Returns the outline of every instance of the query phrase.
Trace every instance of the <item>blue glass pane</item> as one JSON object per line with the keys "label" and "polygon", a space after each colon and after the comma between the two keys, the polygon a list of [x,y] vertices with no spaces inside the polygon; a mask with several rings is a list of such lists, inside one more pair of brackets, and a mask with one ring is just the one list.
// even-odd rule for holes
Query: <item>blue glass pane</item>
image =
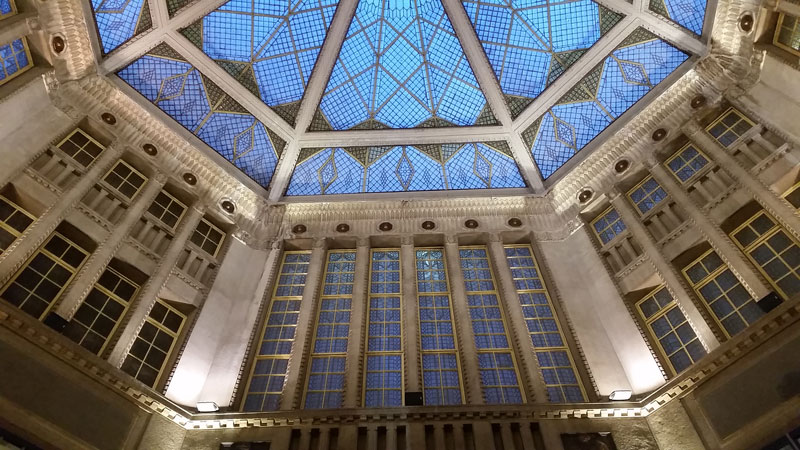
{"label": "blue glass pane", "polygon": [[599,6],[590,0],[583,0],[552,3],[548,2],[516,0],[497,2],[485,2],[477,0],[464,0],[463,4],[509,104],[513,117],[518,116],[526,106],[573,64],[606,32],[618,22],[621,16]]}
{"label": "blue glass pane", "polygon": [[595,68],[531,126],[523,134],[543,178],[549,177],[628,109],[676,69],[687,59],[688,55],[642,29],[638,29],[607,57],[603,63]]}
{"label": "blue glass pane", "polygon": [[162,44],[117,73],[121,78],[170,116],[202,140],[223,157],[263,187],[268,187],[275,169],[279,154],[285,143],[190,64],[182,60],[170,47]]}
{"label": "blue glass pane", "polygon": [[10,0],[0,0],[0,16],[4,16],[9,15],[13,12],[12,4],[11,6]]}
{"label": "blue glass pane", "polygon": [[107,54],[129,40],[135,35],[150,28],[151,18],[147,0],[92,0],[92,7],[94,11],[95,20],[99,33],[103,53]]}
{"label": "blue glass pane", "polygon": [[29,56],[24,38],[20,38],[6,45],[0,45],[0,84],[1,84],[31,67]]}
{"label": "blue glass pane", "polygon": [[403,367],[401,355],[367,355],[367,372],[365,398],[365,406],[371,407],[392,406],[402,406],[402,371]]}
{"label": "blue glass pane", "polygon": [[457,38],[439,0],[411,0],[400,2],[389,0],[361,0],[342,46],[320,104],[320,109],[331,129],[343,130],[355,127],[409,128],[420,126],[474,125],[486,106],[486,102]]}
{"label": "blue glass pane", "polygon": [[[405,146],[389,147],[305,149],[299,160],[286,192],[286,196],[357,193],[503,188],[521,188],[525,185],[515,161],[509,154],[483,143],[432,145],[424,147]],[[493,144],[501,149],[505,145]]]}
{"label": "blue glass pane", "polygon": [[337,408],[341,406],[341,395],[344,385],[345,357],[313,357],[311,361],[311,369],[309,375],[306,396],[305,408]]}
{"label": "blue glass pane", "polygon": [[707,0],[650,0],[650,8],[651,10],[668,18],[696,34],[701,36],[707,5]]}
{"label": "blue glass pane", "polygon": [[275,107],[299,101],[302,97],[335,11],[338,0],[277,1],[273,0],[250,1],[232,0],[203,18],[202,23],[191,26],[183,32],[207,54],[247,87],[256,92],[267,105]]}

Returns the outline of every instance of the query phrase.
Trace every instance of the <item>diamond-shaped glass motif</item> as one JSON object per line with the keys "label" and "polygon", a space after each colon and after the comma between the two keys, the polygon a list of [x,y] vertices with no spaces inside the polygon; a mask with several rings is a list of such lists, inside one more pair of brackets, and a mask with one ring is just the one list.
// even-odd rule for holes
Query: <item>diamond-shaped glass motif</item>
{"label": "diamond-shaped glass motif", "polygon": [[408,189],[414,174],[414,168],[405,152],[404,152],[402,156],[397,165],[397,171],[396,169],[397,176],[403,186],[404,189]]}
{"label": "diamond-shaped glass motif", "polygon": [[486,187],[491,187],[491,179],[492,165],[490,161],[479,151],[475,151],[475,160],[474,165],[475,175],[483,181],[486,185]]}
{"label": "diamond-shaped glass motif", "polygon": [[326,160],[324,164],[319,170],[319,178],[322,192],[324,193],[330,186],[335,180],[337,176],[337,171],[335,161],[332,154],[332,156]]}
{"label": "diamond-shaped glass motif", "polygon": [[646,72],[642,64],[634,62],[622,60],[617,60],[618,63],[625,81],[632,84],[637,84],[646,86],[650,86],[650,82]]}
{"label": "diamond-shaped glass motif", "polygon": [[246,129],[234,138],[234,160],[242,156],[251,150],[252,150],[254,143],[254,129],[255,123],[251,127]]}
{"label": "diamond-shaped glass motif", "polygon": [[158,97],[155,101],[156,103],[160,101],[171,99],[181,94],[189,72],[187,72],[168,77],[162,81]]}
{"label": "diamond-shaped glass motif", "polygon": [[575,140],[575,136],[574,127],[568,123],[557,117],[553,115],[553,120],[554,122],[556,139],[568,147],[575,148],[576,145]]}

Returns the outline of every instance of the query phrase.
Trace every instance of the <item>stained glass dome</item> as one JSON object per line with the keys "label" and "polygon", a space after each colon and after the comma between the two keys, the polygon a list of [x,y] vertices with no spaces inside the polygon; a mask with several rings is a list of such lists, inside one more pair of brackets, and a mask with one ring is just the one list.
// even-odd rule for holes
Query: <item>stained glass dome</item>
{"label": "stained glass dome", "polygon": [[92,2],[102,68],[118,77],[131,95],[141,95],[149,101],[152,113],[196,136],[201,149],[221,164],[237,169],[274,199],[351,194],[448,191],[465,196],[481,189],[497,194],[541,193],[682,75],[706,49],[710,30],[706,0],[657,0],[630,3],[625,0],[568,0],[561,2],[534,0],[233,0],[211,4],[186,0],[96,0]]}

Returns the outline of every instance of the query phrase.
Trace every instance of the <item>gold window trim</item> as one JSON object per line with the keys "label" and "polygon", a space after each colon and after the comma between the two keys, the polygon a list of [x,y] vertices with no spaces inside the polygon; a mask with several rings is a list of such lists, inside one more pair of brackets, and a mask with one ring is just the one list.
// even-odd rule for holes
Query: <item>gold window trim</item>
{"label": "gold window trim", "polygon": [[[404,328],[405,322],[403,291],[403,273],[402,254],[401,250],[398,246],[397,248],[374,248],[370,249],[369,260],[369,282],[367,288],[367,301],[365,314],[366,326],[364,340],[364,354],[361,393],[361,405],[366,408],[366,402],[367,380],[368,369],[367,360],[369,356],[395,356],[399,355],[401,358],[401,381],[400,385],[401,397],[401,407],[405,405],[405,380],[406,358],[404,353],[405,345],[405,332]],[[396,296],[400,298],[400,326],[401,330],[400,337],[400,351],[369,351],[369,329],[371,306],[371,298],[378,298],[393,297]],[[387,252],[389,251],[397,251],[399,256],[399,268],[398,272],[400,276],[399,284],[400,290],[397,294],[371,294],[372,276],[372,271],[373,254],[376,252]],[[386,391],[383,387],[379,390]]]}
{"label": "gold window trim", "polygon": [[[670,197],[669,195],[663,187],[652,175],[648,175],[643,180],[627,191],[626,196],[640,217],[646,217],[650,215],[664,204],[663,202],[668,201]],[[651,179],[663,190],[666,195],[666,197],[660,201],[654,204],[652,208],[646,212],[642,212],[638,204],[632,197],[633,193]],[[646,197],[642,201],[646,199],[651,198],[651,194],[656,191],[651,191],[653,192],[646,193]]]}
{"label": "gold window trim", "polygon": [[[667,289],[670,296],[671,300],[667,305],[661,308],[649,318],[645,317],[640,307],[640,305],[667,286],[662,284],[649,292],[634,304],[634,308],[639,316],[644,322],[647,335],[651,342],[655,343],[659,354],[664,360],[669,371],[672,376],[677,376],[679,372],[676,370],[663,347],[660,340],[654,335],[651,325],[654,321],[664,316],[674,307],[678,307],[690,327],[695,334],[695,339],[698,340],[706,351],[708,350],[700,339],[696,329],[692,325],[689,321],[684,311],[680,307],[671,292]],[[681,349],[686,349],[686,347],[681,341]],[[692,364],[697,363],[694,360]]]}
{"label": "gold window trim", "polygon": [[[126,204],[132,203],[138,195],[148,183],[149,178],[123,159],[119,159],[104,175],[101,179],[102,184],[114,195],[121,201]],[[120,192],[117,187],[112,186],[106,179],[119,165],[125,165],[134,173],[143,178],[142,184],[138,187],[133,195],[129,198]],[[127,177],[123,178],[123,183],[127,181]],[[119,174],[114,174],[119,177],[122,178]]]}
{"label": "gold window trim", "polygon": [[[14,207],[16,211],[19,211],[32,220],[31,226],[37,219],[35,216],[23,208],[18,204],[7,197],[3,195],[0,195],[0,199],[1,198],[7,203]],[[8,232],[18,238],[23,234],[9,225],[4,221],[0,219],[0,227],[1,227]],[[0,248],[0,253],[4,252]]]}
{"label": "gold window trim", "polygon": [[[617,222],[621,222],[625,225],[625,229],[619,233],[615,233],[615,235],[612,239],[605,243],[603,243],[602,239],[599,232],[596,229],[594,225],[606,216],[611,210],[616,210],[614,206],[612,205],[607,208],[590,222],[591,230],[597,239],[602,249],[613,245],[616,241],[620,240],[623,235],[628,231],[627,226],[618,211],[616,212],[619,216]],[[608,229],[611,226],[604,228],[604,230]]]}
{"label": "gold window trim", "polygon": [[[160,298],[156,298],[156,303],[160,303],[168,309],[181,317],[181,324],[176,332],[174,332],[150,317],[150,312],[149,310],[145,320],[173,337],[173,340],[167,353],[161,368],[159,368],[157,376],[153,384],[154,389],[157,385],[158,386],[164,374],[166,366],[167,366],[171,358],[173,350],[177,344],[187,320],[187,316],[172,306],[166,301]],[[154,342],[149,342],[152,346]],[[146,364],[143,360],[141,364]],[[138,332],[136,337],[138,339]]]}
{"label": "gold window trim", "polygon": [[[699,149],[697,145],[692,142],[688,142],[668,158],[663,164],[667,171],[677,180],[679,184],[688,185],[694,182],[704,174],[710,170],[713,165],[713,160],[708,157],[704,152]],[[707,163],[704,167],[694,172],[688,179],[684,181],[679,178],[677,173],[672,170],[669,166],[669,163],[679,158],[683,152],[690,147],[693,147],[698,154],[706,159]],[[696,157],[691,160],[694,160],[697,156]],[[686,165],[685,163],[682,167]]]}
{"label": "gold window trim", "polygon": [[[539,281],[542,283],[543,289],[514,289],[518,293],[543,293],[547,300],[552,313],[559,333],[565,345],[560,347],[535,347],[530,339],[531,332],[527,332],[529,346],[535,352],[539,350],[565,350],[567,354],[584,398],[588,400],[588,396],[581,376],[577,369],[576,363],[566,339],[559,315],[555,308],[538,262],[530,244],[511,244],[509,245],[504,245],[504,248],[527,248],[530,252],[534,264],[534,268],[539,275]],[[510,271],[514,281],[513,273]],[[509,270],[513,267],[509,265]]]}
{"label": "gold window trim", "polygon": [[[786,190],[781,196],[782,199],[786,199],[792,194],[800,188],[800,181],[797,181],[797,182]],[[796,209],[798,209],[798,207],[794,205],[791,206],[795,208]]]}
{"label": "gold window trim", "polygon": [[[302,300],[302,296],[282,296],[278,297],[276,294],[279,286],[279,282],[283,267],[286,261],[286,256],[292,254],[311,254],[311,250],[299,250],[295,251],[283,251],[281,258],[281,262],[276,273],[275,280],[273,283],[271,296],[265,312],[263,316],[263,323],[256,343],[262,342],[268,325],[269,316],[275,299],[284,300]],[[242,399],[239,406],[239,410],[244,412],[244,408],[247,397],[250,391],[250,387],[258,360],[288,360],[290,355],[259,355],[256,347],[251,361],[247,381]],[[285,387],[286,379],[284,375],[284,385],[281,389],[281,396]],[[293,345],[292,351],[295,350]]]}
{"label": "gold window trim", "polygon": [[[200,251],[211,256],[215,260],[228,234],[215,225],[204,217],[203,216],[199,222],[204,222],[208,225],[213,229],[219,232],[221,235],[220,241],[217,244],[214,253],[210,254],[206,251],[200,246],[191,241],[191,236],[186,242],[192,245]],[[310,253],[310,251],[285,251],[284,254],[293,253]],[[208,236],[206,233],[204,236],[204,243]],[[192,234],[198,230],[196,225],[195,228],[192,233]],[[283,264],[283,260],[281,264]]]}
{"label": "gold window trim", "polygon": [[[700,261],[705,257],[716,250],[711,248],[694,260],[686,265],[681,271],[685,279],[692,288],[699,299],[724,335],[729,339],[732,337],[727,330],[700,292],[700,289],[710,282],[727,269],[731,269],[718,253],[717,254],[722,261],[721,265],[709,273],[701,280],[696,283],[692,282],[688,274],[688,269]],[[737,308],[735,308],[733,314],[738,314],[745,326],[749,325]],[[731,271],[739,283],[743,288],[744,285],[739,277],[732,271]],[[755,301],[751,296],[751,301]],[[747,294],[751,295],[749,290]]]}
{"label": "gold window trim", "polygon": [[[462,249],[483,249],[486,253],[486,258],[494,290],[486,291],[467,291],[465,288],[465,294],[494,294],[497,299],[501,317],[504,327],[506,338],[509,345],[508,349],[477,349],[477,353],[490,353],[494,354],[506,352],[510,354],[514,365],[514,370],[517,377],[517,386],[520,392],[522,401],[521,404],[527,404],[526,390],[519,370],[519,364],[516,353],[513,347],[512,339],[509,335],[509,329],[504,303],[497,288],[497,280],[490,253],[486,245],[458,246],[459,251]],[[483,383],[480,379],[478,382],[481,389],[481,393],[483,396]],[[472,327],[472,320],[470,317],[470,327]],[[459,253],[459,264],[462,259]],[[467,311],[471,308],[467,303]],[[514,404],[512,403],[500,403],[503,404]],[[468,301],[465,297],[464,302]],[[478,370],[481,370],[479,366]]]}
{"label": "gold window trim", "polygon": [[[431,292],[421,293],[416,288],[417,311],[417,326],[420,331],[418,334],[417,339],[420,350],[420,355],[429,354],[455,354],[459,381],[459,388],[461,396],[461,405],[466,403],[464,388],[464,384],[462,364],[459,352],[460,342],[455,324],[455,314],[453,308],[452,291],[449,271],[447,267],[446,255],[444,247],[414,247],[415,264],[418,261],[415,253],[419,250],[425,251],[441,250],[447,292]],[[419,312],[419,301],[420,295],[427,295],[438,296],[445,295],[448,299],[448,306],[450,313],[450,320],[453,331],[454,349],[450,350],[422,350],[421,339],[422,339],[421,324],[421,320]],[[422,359],[420,356],[419,365],[420,374],[424,376],[424,370],[422,364]],[[424,393],[425,386],[423,377],[422,381],[422,388]],[[419,279],[415,282],[418,283]]]}
{"label": "gold window trim", "polygon": [[[76,134],[80,134],[96,145],[104,151],[105,151],[106,147],[90,135],[80,127],[77,127],[72,131],[58,143],[55,147],[56,149],[70,160],[74,162],[82,170],[91,166],[98,158],[93,158],[92,163],[85,167],[61,149],[60,147],[71,138]],[[83,151],[83,148],[80,150]]]}
{"label": "gold window trim", "polygon": [[[795,49],[791,47],[780,42],[779,39],[780,32],[783,25],[784,19],[787,14],[780,11],[779,15],[778,20],[773,37],[773,44],[778,47],[791,53],[797,56],[800,56],[800,50]],[[800,22],[794,28],[800,28]],[[800,21],[800,17],[796,17],[796,20]],[[800,31],[796,32],[800,33]]]}
{"label": "gold window trim", "polygon": [[[357,253],[355,249],[338,249],[327,251],[325,261],[325,268],[319,290],[319,295],[317,301],[318,307],[314,318],[311,345],[307,362],[308,366],[304,382],[303,394],[301,400],[301,409],[305,409],[306,399],[308,392],[309,382],[311,375],[311,362],[314,356],[345,357],[345,373],[347,373],[348,360],[347,359],[347,352],[334,352],[318,353],[314,351],[317,339],[317,330],[319,323],[319,317],[322,311],[321,307],[323,299],[339,299],[347,297],[351,300],[350,315],[351,320],[347,323],[350,328],[352,319],[352,307],[353,297],[352,293],[348,296],[338,294],[334,295],[324,295],[324,289],[326,284],[325,281],[329,272],[328,268],[329,258],[331,254],[339,253],[343,254],[352,253],[357,257]],[[347,339],[349,348],[350,342],[350,338],[348,333]],[[342,389],[342,394],[344,394],[345,383],[343,383]],[[353,275],[357,274],[354,270]],[[322,392],[331,392],[327,390]]]}
{"label": "gold window trim", "polygon": [[18,13],[17,7],[16,6],[14,0],[8,0],[10,5],[11,10],[9,13],[5,14],[0,14],[0,20],[10,17]]}
{"label": "gold window trim", "polygon": [[[748,259],[759,271],[774,289],[780,293],[786,299],[791,298],[777,283],[752,256],[749,251],[765,242],[774,235],[781,231],[787,236],[794,245],[800,247],[800,243],[797,240],[794,235],[783,228],[779,221],[762,209],[734,230],[729,233],[730,238]],[[770,219],[774,224],[772,228],[754,240],[752,243],[745,247],[733,236],[737,233],[748,226],[762,215]],[[790,267],[791,272],[796,270]],[[767,245],[772,249],[771,245]]]}
{"label": "gold window trim", "polygon": [[[89,253],[80,246],[57,231],[54,231],[25,262],[17,271],[14,275],[2,288],[2,292],[18,279],[19,276],[24,272],[35,257],[40,253],[45,255],[63,268],[71,273],[69,277],[60,288],[54,299],[42,313],[38,318],[39,321],[45,318],[55,305],[70,284],[86,262]],[[46,246],[56,235],[65,241],[74,248],[84,254],[84,258],[79,266],[73,269],[69,264],[45,249]]]}
{"label": "gold window trim", "polygon": [[[705,127],[706,134],[707,132],[711,138],[720,145],[727,149],[734,147],[734,144],[742,137],[737,134],[737,140],[727,147],[721,144],[716,137],[710,134],[711,129],[722,122],[723,119],[734,111],[741,121],[745,121],[750,125],[751,129],[757,125],[754,122],[736,107],[731,106],[722,113],[713,121]],[[733,128],[723,124],[729,132],[734,129]]]}
{"label": "gold window trim", "polygon": [[[107,338],[97,354],[102,354],[106,348],[122,322],[130,306],[130,302],[123,299],[100,284],[99,279],[94,283],[93,287],[104,293],[106,295],[114,299],[124,306],[119,318],[112,329],[109,333]],[[135,289],[131,296],[131,302],[135,299],[141,287],[139,284],[131,280],[118,271],[108,266],[106,270],[110,271],[117,275],[120,279],[125,281],[135,287]],[[87,330],[91,330],[91,327],[87,327]],[[81,303],[82,305],[85,300],[85,297]]]}
{"label": "gold window trim", "polygon": [[[163,222],[161,218],[157,217],[149,212],[149,207],[145,212],[155,219],[165,227],[170,230],[175,231],[178,226],[188,210],[188,206],[179,200],[164,189],[159,192],[164,194],[169,197],[171,201],[183,206],[184,210],[177,218],[176,225],[174,226],[170,226]],[[168,211],[167,207],[164,207],[165,213]],[[154,198],[152,203],[156,203],[156,199]],[[223,239],[225,235],[223,232]]]}
{"label": "gold window trim", "polygon": [[[11,46],[12,42],[18,39],[22,41],[25,53],[29,63],[25,66],[20,68],[14,73],[10,75],[6,76],[6,78],[0,82],[0,85],[5,85],[15,79],[29,70],[34,67],[34,62],[30,50],[29,45],[25,36],[21,36],[16,38],[4,44]],[[13,2],[11,2],[12,8],[12,13],[7,15],[0,16],[0,20],[6,18],[16,14],[16,8]]]}

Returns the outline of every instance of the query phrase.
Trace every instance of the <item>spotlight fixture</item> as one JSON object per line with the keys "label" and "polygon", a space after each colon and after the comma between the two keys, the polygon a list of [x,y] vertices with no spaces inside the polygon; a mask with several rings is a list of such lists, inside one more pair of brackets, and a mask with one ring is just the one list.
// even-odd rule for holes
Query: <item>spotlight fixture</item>
{"label": "spotlight fixture", "polygon": [[197,402],[196,407],[197,411],[200,412],[215,412],[219,411],[219,406],[214,402]]}
{"label": "spotlight fixture", "polygon": [[613,390],[609,395],[609,400],[614,401],[626,401],[631,399],[632,395],[632,390]]}

